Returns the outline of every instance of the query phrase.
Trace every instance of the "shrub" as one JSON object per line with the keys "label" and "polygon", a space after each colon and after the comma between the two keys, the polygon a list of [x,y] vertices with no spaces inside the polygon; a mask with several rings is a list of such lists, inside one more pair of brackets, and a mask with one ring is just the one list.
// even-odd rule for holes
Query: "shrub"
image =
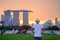
{"label": "shrub", "polygon": [[0,27],[0,30],[12,30],[14,28],[12,27]]}

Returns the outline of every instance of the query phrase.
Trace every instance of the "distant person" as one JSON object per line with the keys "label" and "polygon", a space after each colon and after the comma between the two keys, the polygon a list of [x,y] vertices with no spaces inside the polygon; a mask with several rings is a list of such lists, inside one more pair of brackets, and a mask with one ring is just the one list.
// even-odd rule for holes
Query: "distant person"
{"label": "distant person", "polygon": [[36,24],[32,26],[32,32],[34,36],[34,40],[42,40],[42,35],[44,31],[44,29],[43,25],[39,24],[40,21],[38,19],[34,22],[36,22]]}

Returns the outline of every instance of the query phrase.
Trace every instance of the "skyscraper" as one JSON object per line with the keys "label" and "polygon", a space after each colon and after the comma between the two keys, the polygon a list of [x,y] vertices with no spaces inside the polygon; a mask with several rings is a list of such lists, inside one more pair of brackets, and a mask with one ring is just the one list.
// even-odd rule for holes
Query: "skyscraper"
{"label": "skyscraper", "polygon": [[4,12],[4,26],[9,26],[9,21],[11,14],[10,16],[10,12],[11,11],[7,10],[5,11]]}
{"label": "skyscraper", "polygon": [[55,26],[57,26],[58,19],[56,17],[55,20]]}
{"label": "skyscraper", "polygon": [[28,13],[31,12],[33,12],[28,10],[23,10],[23,25],[29,25],[28,20],[29,22],[28,17]]}
{"label": "skyscraper", "polygon": [[13,14],[13,25],[19,26],[20,25],[19,16],[19,11],[14,11]]}

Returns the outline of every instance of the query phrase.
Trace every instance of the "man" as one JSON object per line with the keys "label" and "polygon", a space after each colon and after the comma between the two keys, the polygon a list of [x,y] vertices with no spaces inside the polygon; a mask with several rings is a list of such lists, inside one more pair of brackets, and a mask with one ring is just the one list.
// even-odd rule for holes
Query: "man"
{"label": "man", "polygon": [[44,29],[43,25],[39,24],[40,21],[38,19],[34,22],[36,22],[36,24],[32,26],[32,32],[34,36],[34,40],[42,40],[42,35],[44,31]]}

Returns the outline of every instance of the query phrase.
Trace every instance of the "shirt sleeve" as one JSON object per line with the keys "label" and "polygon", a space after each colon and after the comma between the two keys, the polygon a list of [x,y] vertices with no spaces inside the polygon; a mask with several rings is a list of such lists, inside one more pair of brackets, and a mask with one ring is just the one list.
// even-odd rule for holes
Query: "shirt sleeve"
{"label": "shirt sleeve", "polygon": [[34,25],[31,27],[34,28]]}
{"label": "shirt sleeve", "polygon": [[44,28],[43,24],[42,26],[41,24],[42,28]]}

